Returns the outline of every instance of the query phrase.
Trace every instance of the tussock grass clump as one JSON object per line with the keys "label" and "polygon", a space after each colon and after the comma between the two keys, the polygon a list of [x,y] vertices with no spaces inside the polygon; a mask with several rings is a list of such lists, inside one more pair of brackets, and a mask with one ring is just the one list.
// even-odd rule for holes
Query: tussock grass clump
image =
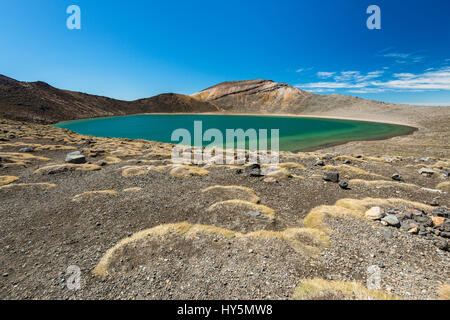
{"label": "tussock grass clump", "polygon": [[149,166],[126,166],[122,168],[122,176],[125,177],[134,177],[147,174],[148,172],[147,167]]}
{"label": "tussock grass clump", "polygon": [[445,284],[441,286],[439,290],[439,299],[444,300],[450,300],[450,284]]}
{"label": "tussock grass clump", "polygon": [[19,178],[15,176],[0,176],[0,186],[3,186],[11,183],[15,181],[19,180]]}
{"label": "tussock grass clump", "polygon": [[29,188],[34,187],[38,187],[44,189],[48,189],[56,187],[56,184],[50,183],[19,183],[15,184],[11,184],[5,185],[0,187],[0,190],[14,189]]}
{"label": "tussock grass clump", "polygon": [[177,166],[173,168],[170,172],[170,175],[177,178],[186,178],[194,176],[204,176],[209,174],[209,171],[205,169],[197,167],[185,165],[181,165],[183,166]]}
{"label": "tussock grass clump", "polygon": [[381,180],[373,180],[371,181],[359,179],[353,179],[348,182],[351,184],[360,185],[364,185],[369,187],[382,188],[396,187],[395,188],[401,187],[413,189],[417,189],[421,188],[418,185],[407,183],[391,181]]}
{"label": "tussock grass clump", "polygon": [[292,169],[301,170],[303,171],[307,169],[302,165],[298,163],[292,162],[284,162],[286,163],[281,163],[278,165],[282,168]]}
{"label": "tussock grass clump", "polygon": [[235,199],[231,200],[228,200],[215,203],[208,208],[208,211],[212,211],[217,209],[222,210],[242,210],[244,214],[250,211],[255,211],[267,216],[271,219],[275,219],[275,211],[272,209],[266,206],[246,201]]}
{"label": "tussock grass clump", "polygon": [[[142,245],[145,246],[146,242],[160,237],[177,235],[186,239],[197,239],[203,234],[211,234],[217,236],[221,236],[226,239],[241,238],[266,239],[278,239],[283,240],[295,250],[301,250],[302,253],[311,254],[315,254],[317,250],[316,246],[321,246],[327,244],[328,238],[318,230],[311,230],[303,228],[293,228],[278,232],[274,231],[259,231],[245,234],[209,225],[190,224],[186,222],[161,225],[141,231],[121,240],[104,254],[92,272],[96,276],[104,278],[110,275],[110,265],[116,255],[126,251],[121,249],[129,245],[138,246],[140,241],[143,241]],[[158,239],[158,242],[163,243],[162,239]]]}
{"label": "tussock grass clump", "polygon": [[436,186],[436,190],[437,189],[447,192],[450,192],[450,181],[446,181],[444,182],[440,183]]}
{"label": "tussock grass clump", "polygon": [[253,189],[247,187],[239,186],[223,186],[218,185],[214,186],[208,187],[202,190],[202,193],[207,193],[218,197],[222,200],[230,200],[237,199],[254,203],[256,204],[260,202],[260,198],[256,195]]}
{"label": "tussock grass clump", "polygon": [[123,192],[130,193],[134,192],[138,192],[142,190],[142,188],[138,187],[135,187],[131,188],[127,188],[123,190]]}
{"label": "tussock grass clump", "polygon": [[297,300],[373,300],[396,300],[398,298],[380,290],[373,290],[366,288],[363,284],[356,282],[337,281],[337,280],[330,281],[316,278],[317,279],[309,279],[302,281],[300,285],[295,290],[292,299]]}
{"label": "tussock grass clump", "polygon": [[341,174],[352,176],[352,175],[363,176],[374,178],[386,178],[378,174],[372,173],[370,173],[364,170],[350,165],[343,164],[341,165],[334,166],[332,165],[328,165],[323,167],[324,170],[329,171],[337,171]]}

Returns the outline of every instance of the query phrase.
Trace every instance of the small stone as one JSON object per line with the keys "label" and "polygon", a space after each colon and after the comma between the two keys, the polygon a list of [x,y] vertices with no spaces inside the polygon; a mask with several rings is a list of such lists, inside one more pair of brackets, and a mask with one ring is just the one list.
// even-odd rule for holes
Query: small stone
{"label": "small stone", "polygon": [[412,227],[412,228],[408,230],[408,233],[413,234],[417,234],[419,231],[420,230],[416,227]]}
{"label": "small stone", "polygon": [[323,160],[319,160],[313,165],[316,166],[325,166],[325,164]]}
{"label": "small stone", "polygon": [[443,224],[444,224],[444,223],[446,219],[443,217],[436,217],[432,216],[431,219],[432,221],[434,226],[439,226]]}
{"label": "small stone", "polygon": [[424,175],[429,177],[433,175],[435,172],[434,170],[427,168],[421,168],[418,172],[420,173],[418,174]]}
{"label": "small stone", "polygon": [[383,218],[382,217],[382,221],[386,222],[388,225],[396,227],[400,226],[400,223],[398,219],[395,215],[390,214]]}
{"label": "small stone", "polygon": [[328,171],[326,172],[325,172],[322,178],[326,181],[329,181],[337,183],[339,182],[339,172],[335,171]]}
{"label": "small stone", "polygon": [[3,277],[7,277],[10,275],[7,273],[3,273],[2,275]]}
{"label": "small stone", "polygon": [[256,211],[249,211],[251,212],[247,212],[247,216],[248,215],[252,217],[257,217],[261,215],[261,213]]}
{"label": "small stone", "polygon": [[449,251],[449,246],[448,241],[444,240],[436,240],[433,244],[441,250],[445,251]]}
{"label": "small stone", "polygon": [[34,148],[32,147],[25,147],[23,148],[22,148],[18,151],[20,152],[24,152],[29,153],[34,151]]}
{"label": "small stone", "polygon": [[351,164],[351,161],[348,159],[347,159],[342,163],[347,164]]}
{"label": "small stone", "polygon": [[371,220],[379,220],[383,218],[384,216],[384,214],[381,208],[379,207],[373,207],[371,208],[365,212],[365,217]]}
{"label": "small stone", "polygon": [[439,206],[439,201],[437,199],[433,199],[430,203],[431,206],[435,206],[435,207]]}
{"label": "small stone", "polygon": [[272,177],[268,177],[266,178],[262,181],[269,183],[274,183],[278,182],[276,178]]}
{"label": "small stone", "polygon": [[339,187],[345,190],[348,189],[349,185],[350,184],[346,181],[340,181],[339,183]]}
{"label": "small stone", "polygon": [[397,173],[393,175],[392,174],[392,179],[396,181],[402,181],[403,179],[401,175]]}

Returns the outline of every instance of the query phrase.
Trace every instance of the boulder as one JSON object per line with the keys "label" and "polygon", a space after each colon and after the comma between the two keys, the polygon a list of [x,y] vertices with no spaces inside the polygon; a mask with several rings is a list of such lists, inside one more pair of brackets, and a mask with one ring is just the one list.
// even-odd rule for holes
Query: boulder
{"label": "boulder", "polygon": [[373,207],[371,208],[365,212],[365,217],[371,220],[379,220],[383,218],[384,216],[383,210],[379,207]]}
{"label": "boulder", "polygon": [[75,151],[66,155],[65,162],[70,163],[77,164],[81,164],[86,163],[86,157],[79,151]]}
{"label": "boulder", "polygon": [[431,176],[436,173],[435,172],[435,171],[431,169],[427,168],[422,168],[418,171],[419,173],[419,174],[427,176]]}
{"label": "boulder", "polygon": [[339,172],[335,171],[326,171],[323,176],[323,180],[328,181],[334,182],[337,183],[339,182]]}
{"label": "boulder", "polygon": [[390,214],[381,219],[381,220],[388,224],[387,225],[396,227],[400,226],[400,223],[398,219],[395,215]]}

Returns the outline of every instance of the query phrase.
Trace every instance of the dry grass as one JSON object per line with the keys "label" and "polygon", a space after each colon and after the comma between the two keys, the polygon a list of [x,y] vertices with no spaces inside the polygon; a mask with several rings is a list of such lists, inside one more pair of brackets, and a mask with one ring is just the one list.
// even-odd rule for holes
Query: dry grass
{"label": "dry grass", "polygon": [[341,174],[352,176],[356,175],[357,176],[364,176],[374,178],[384,178],[384,177],[378,174],[370,173],[364,170],[350,165],[343,164],[341,165],[334,166],[330,165],[324,166],[323,169],[327,171],[337,171]]}
{"label": "dry grass", "polygon": [[397,300],[398,298],[380,290],[373,290],[366,288],[363,284],[356,282],[337,281],[337,280],[330,281],[316,278],[317,279],[309,279],[302,281],[300,285],[295,290],[292,299],[297,300],[322,300],[326,299],[351,300]]}
{"label": "dry grass", "polygon": [[204,176],[209,174],[209,171],[205,169],[197,167],[185,165],[181,165],[183,166],[177,166],[173,168],[170,172],[170,175],[177,178],[186,178],[194,176]]}
{"label": "dry grass", "polygon": [[441,286],[439,290],[439,299],[442,300],[450,300],[450,284],[445,284]]}
{"label": "dry grass", "polygon": [[[319,231],[302,228],[293,228],[278,232],[272,231],[259,231],[246,234],[208,225],[190,224],[186,222],[181,223],[160,225],[155,227],[138,232],[129,237],[122,239],[105,253],[97,265],[92,272],[96,276],[104,278],[109,275],[109,266],[115,254],[122,248],[130,244],[135,244],[140,241],[150,240],[154,238],[177,234],[187,239],[196,239],[202,234],[211,234],[223,237],[227,239],[238,238],[247,238],[262,239],[266,238],[284,240],[295,250],[301,250],[302,253],[313,254],[318,250],[313,246],[322,246],[328,244],[328,237]],[[157,240],[162,243],[161,239]]]}
{"label": "dry grass", "polygon": [[203,189],[201,193],[208,193],[212,195],[217,196],[223,200],[230,200],[237,199],[249,202],[256,203],[256,204],[260,202],[260,198],[256,195],[253,189],[247,187],[239,186],[222,186],[216,185]]}
{"label": "dry grass", "polygon": [[282,180],[287,179],[292,177],[292,175],[290,171],[284,168],[280,168],[280,169],[273,171],[270,172],[264,175],[267,177],[271,177],[274,178],[278,180]]}
{"label": "dry grass", "polygon": [[272,209],[266,206],[245,201],[241,200],[234,199],[232,200],[228,200],[215,203],[208,208],[208,211],[212,211],[217,209],[220,210],[235,210],[237,209],[243,211],[244,214],[251,211],[255,211],[267,216],[272,219],[275,219],[275,211]]}
{"label": "dry grass", "polygon": [[282,168],[291,169],[302,170],[302,171],[307,169],[302,165],[298,163],[292,162],[284,162],[286,163],[281,163],[278,165]]}
{"label": "dry grass", "polygon": [[342,155],[344,156],[339,156],[332,158],[336,161],[343,161],[350,160],[351,162],[355,162],[362,163],[366,162],[366,161],[360,158],[357,158],[352,156],[348,156]]}
{"label": "dry grass", "polygon": [[392,187],[396,188],[401,187],[399,188],[419,189],[420,187],[414,184],[405,183],[392,181],[380,180],[373,180],[371,181],[359,179],[353,179],[349,181],[350,184],[363,185],[368,186],[366,187],[384,188],[388,188]]}
{"label": "dry grass", "polygon": [[138,192],[142,190],[142,188],[138,187],[135,187],[131,188],[127,188],[123,190],[123,192],[130,193],[134,192]]}
{"label": "dry grass", "polygon": [[134,177],[144,175],[148,173],[148,169],[147,171],[148,166],[126,166],[122,168],[122,176],[125,177]]}
{"label": "dry grass", "polygon": [[366,211],[368,209],[375,206],[386,207],[394,207],[407,209],[410,208],[416,208],[428,211],[433,208],[424,204],[403,199],[397,199],[393,198],[389,199],[369,198],[359,199],[352,199],[347,198],[338,200],[333,206],[328,206],[324,205],[313,208],[304,219],[303,222],[305,226],[321,230],[326,233],[330,233],[332,232],[324,221],[327,216],[353,217],[363,218]]}
{"label": "dry grass", "polygon": [[48,189],[56,187],[56,184],[50,183],[19,183],[17,184],[11,184],[0,187],[0,190],[13,189],[17,189],[34,187],[38,187],[44,189]]}
{"label": "dry grass", "polygon": [[15,181],[19,180],[19,178],[15,176],[0,176],[0,186],[3,186],[11,183]]}
{"label": "dry grass", "polygon": [[446,181],[444,182],[440,183],[436,186],[436,190],[437,189],[447,192],[450,192],[450,181]]}

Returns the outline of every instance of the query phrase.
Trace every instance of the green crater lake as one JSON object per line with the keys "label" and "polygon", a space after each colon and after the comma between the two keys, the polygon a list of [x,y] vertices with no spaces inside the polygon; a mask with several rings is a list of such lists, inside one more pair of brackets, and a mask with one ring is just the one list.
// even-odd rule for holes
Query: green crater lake
{"label": "green crater lake", "polygon": [[[279,129],[279,147],[281,151],[305,151],[317,149],[326,146],[340,144],[350,141],[383,139],[399,135],[411,134],[416,128],[405,126],[371,122],[347,120],[302,117],[280,116],[216,115],[178,114],[154,114],[99,118],[62,122],[54,125],[61,128],[65,128],[84,135],[121,138],[140,139],[169,143],[176,143],[180,141],[171,141],[171,136],[173,131],[180,128],[186,129],[191,133],[192,141],[194,136],[194,121],[202,121],[202,133],[211,128],[219,129],[225,138],[226,129],[257,129],[267,129],[270,149],[270,129]],[[204,147],[211,142],[203,142]]]}

